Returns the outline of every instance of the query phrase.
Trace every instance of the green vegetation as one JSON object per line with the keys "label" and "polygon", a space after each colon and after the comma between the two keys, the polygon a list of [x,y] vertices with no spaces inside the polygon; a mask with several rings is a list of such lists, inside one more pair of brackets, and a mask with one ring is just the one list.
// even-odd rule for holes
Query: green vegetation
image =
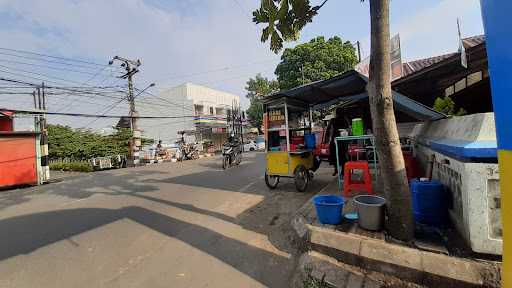
{"label": "green vegetation", "polygon": [[75,161],[71,162],[62,162],[50,163],[49,167],[50,167],[51,170],[70,171],[88,172],[92,172],[93,171],[93,167],[91,166],[89,162],[83,161]]}
{"label": "green vegetation", "polygon": [[[94,157],[99,157],[115,155],[127,155],[128,151],[128,143],[133,133],[128,129],[118,129],[111,135],[104,136],[89,130],[74,129],[67,126],[55,125],[48,125],[49,158],[54,160],[59,159],[88,160]],[[153,141],[143,140],[143,144]]]}
{"label": "green vegetation", "polygon": [[259,74],[247,81],[245,89],[247,93],[246,97],[250,100],[250,106],[247,111],[248,118],[251,124],[259,129],[262,124],[263,107],[261,101],[262,98],[277,91],[290,89],[300,85],[320,80],[327,79],[353,68],[357,61],[355,50],[351,43],[347,41],[343,42],[340,37],[335,36],[325,41],[324,37],[318,37],[307,43],[298,45],[293,48],[285,49],[281,58],[281,62],[277,66],[275,72],[277,76],[278,80],[271,80]]}
{"label": "green vegetation", "polygon": [[328,1],[324,0],[321,5],[312,7],[309,0],[273,0],[269,1],[261,1],[261,7],[253,12],[253,20],[256,24],[265,23],[269,25],[262,30],[261,42],[265,42],[270,38],[270,49],[276,53],[283,49],[283,41],[297,41],[300,37],[300,31],[304,28],[307,23],[312,22],[313,17],[318,14],[318,10]]}
{"label": "green vegetation", "polygon": [[352,44],[348,41],[343,42],[341,38],[336,36],[325,41],[325,37],[319,36],[306,43],[298,45],[292,48],[285,49],[281,57],[281,61],[276,68],[275,72],[281,90],[286,90],[315,81],[328,79],[345,71],[352,69],[356,65],[357,61],[356,51]]}
{"label": "green vegetation", "polygon": [[264,97],[268,95],[278,91],[278,82],[275,80],[270,80],[266,78],[261,76],[261,74],[257,74],[255,78],[251,78],[247,81],[245,89],[248,92],[246,96],[250,101],[250,106],[246,112],[249,119],[249,122],[261,132],[262,119],[263,113],[263,106],[261,100]]}
{"label": "green vegetation", "polygon": [[329,288],[332,287],[325,282],[326,281],[319,280],[310,276],[308,276],[308,277],[303,283],[303,287],[306,288]]}
{"label": "green vegetation", "polygon": [[443,97],[445,98],[439,97],[437,98],[434,103],[433,109],[439,112],[443,113],[447,115],[460,116],[466,115],[467,113],[466,109],[460,108],[455,113],[456,109],[455,104],[453,100],[448,96]]}

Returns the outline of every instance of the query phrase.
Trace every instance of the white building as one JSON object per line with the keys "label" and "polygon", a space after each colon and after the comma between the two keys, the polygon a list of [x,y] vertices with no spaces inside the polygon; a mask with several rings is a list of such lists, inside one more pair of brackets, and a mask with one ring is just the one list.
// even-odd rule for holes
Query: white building
{"label": "white building", "polygon": [[140,116],[154,116],[158,115],[175,116],[179,118],[173,119],[140,119],[138,125],[142,132],[142,136],[150,139],[161,140],[165,143],[170,143],[182,136],[178,134],[178,131],[186,131],[186,140],[190,142],[208,140],[215,142],[223,141],[226,131],[227,124],[226,116],[233,107],[238,107],[240,102],[239,96],[198,85],[189,83],[185,84],[166,90],[158,94],[158,98],[145,97],[142,101],[137,101],[137,110]]}

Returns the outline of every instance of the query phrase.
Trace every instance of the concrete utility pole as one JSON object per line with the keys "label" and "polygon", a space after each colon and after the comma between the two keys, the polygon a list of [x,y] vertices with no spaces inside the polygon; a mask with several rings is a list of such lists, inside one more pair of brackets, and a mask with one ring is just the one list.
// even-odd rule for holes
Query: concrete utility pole
{"label": "concrete utility pole", "polygon": [[134,166],[139,164],[139,153],[141,144],[140,135],[140,131],[138,130],[137,121],[138,114],[135,108],[135,99],[133,91],[133,80],[132,78],[135,73],[139,72],[138,68],[141,64],[141,60],[130,60],[119,56],[115,56],[110,62],[109,60],[109,65],[112,65],[116,60],[121,62],[121,66],[126,70],[126,73],[118,78],[128,79],[128,99],[130,107],[129,115],[130,117],[130,127],[133,133],[132,138],[129,142],[128,161],[129,165],[133,165]]}
{"label": "concrete utility pole", "polygon": [[[41,121],[41,164],[44,177],[43,176],[44,182],[48,182],[50,180],[49,157],[48,140],[48,136],[47,123],[46,114],[43,114]],[[42,106],[43,111],[47,111],[47,100],[45,90],[45,86],[44,81],[41,86]]]}

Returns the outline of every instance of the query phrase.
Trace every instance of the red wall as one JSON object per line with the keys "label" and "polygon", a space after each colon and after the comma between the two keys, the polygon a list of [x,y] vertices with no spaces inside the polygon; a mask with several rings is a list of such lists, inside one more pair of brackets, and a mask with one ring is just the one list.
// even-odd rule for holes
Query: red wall
{"label": "red wall", "polygon": [[24,184],[37,184],[37,177],[36,146],[35,135],[29,135],[0,135],[0,187],[10,186]]}
{"label": "red wall", "polygon": [[1,117],[0,115],[0,131],[5,131],[9,132],[13,131],[13,122],[11,118],[7,117]]}

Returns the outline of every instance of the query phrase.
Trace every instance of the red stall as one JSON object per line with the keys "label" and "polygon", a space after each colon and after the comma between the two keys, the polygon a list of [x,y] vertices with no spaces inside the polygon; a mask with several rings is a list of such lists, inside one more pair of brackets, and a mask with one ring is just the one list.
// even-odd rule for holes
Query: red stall
{"label": "red stall", "polygon": [[12,115],[13,117],[13,112],[7,111],[0,111],[0,131],[6,132],[15,130],[13,128],[13,120]]}
{"label": "red stall", "polygon": [[29,184],[38,184],[37,154],[38,142],[39,133],[33,132],[0,132],[0,188]]}
{"label": "red stall", "polygon": [[27,185],[38,184],[38,157],[37,152],[39,148],[39,135],[37,132],[25,131],[14,131],[13,118],[13,113],[9,111],[0,111],[0,189],[7,187],[21,185]]}

